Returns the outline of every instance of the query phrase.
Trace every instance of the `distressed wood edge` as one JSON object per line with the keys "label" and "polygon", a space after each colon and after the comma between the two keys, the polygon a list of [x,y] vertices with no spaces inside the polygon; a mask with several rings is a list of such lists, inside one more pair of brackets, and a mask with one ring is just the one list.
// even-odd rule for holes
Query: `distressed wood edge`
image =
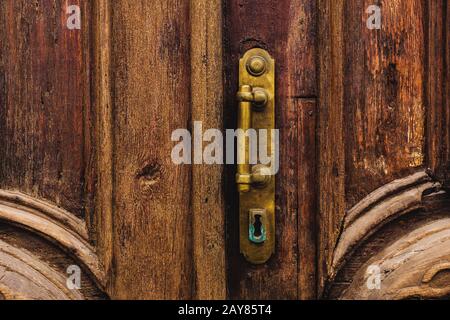
{"label": "distressed wood edge", "polygon": [[[389,245],[360,267],[357,271],[350,286],[341,294],[340,299],[376,300],[425,299],[447,298],[450,294],[450,218],[441,218],[418,228]],[[380,272],[381,288],[372,290],[368,288],[367,283],[370,275],[368,271],[370,266],[377,266]]]}
{"label": "distressed wood edge", "polygon": [[110,0],[94,0],[91,4],[91,18],[92,24],[91,33],[91,68],[92,72],[91,93],[92,104],[94,115],[94,132],[92,145],[95,152],[93,163],[95,167],[94,208],[92,229],[99,257],[105,269],[106,281],[111,282],[113,270],[112,266],[113,252],[113,197],[114,175],[113,171],[114,137],[114,130],[113,115],[114,109],[112,95],[111,61],[112,57],[111,48],[111,19],[112,9]]}
{"label": "distressed wood edge", "polygon": [[[70,290],[67,286],[66,282],[67,276],[62,274],[25,249],[15,247],[3,241],[0,241],[0,293],[7,299],[22,299],[26,300],[31,299],[37,299],[78,300],[85,300],[85,297],[77,290]],[[41,289],[40,292],[33,291],[32,287]]]}
{"label": "distressed wood edge", "polygon": [[431,177],[425,171],[421,171],[400,179],[395,180],[379,188],[371,193],[349,210],[346,216],[345,221],[344,228],[346,228],[362,215],[366,213],[369,209],[384,199],[392,195],[396,194],[405,189],[424,182],[431,181]]}
{"label": "distressed wood edge", "polygon": [[344,65],[343,22],[344,2],[332,0],[318,0],[318,61],[319,91],[318,108],[319,112],[318,129],[319,182],[318,241],[318,297],[322,296],[332,262],[334,249],[339,236],[346,209],[345,190],[345,149],[343,136],[344,132],[343,124],[344,118],[344,80],[343,69]]}
{"label": "distressed wood edge", "polygon": [[[193,186],[192,190],[193,248],[195,276],[195,291],[192,296],[197,299],[227,299],[227,281],[225,251],[226,236],[225,231],[225,203],[221,189],[224,166],[197,165],[192,167],[192,174]],[[201,121],[205,130],[210,128],[223,129],[223,67],[222,34],[223,21],[222,12],[222,0],[190,0],[190,25],[192,37],[190,46],[191,64],[191,109],[193,121]],[[211,195],[209,183],[217,183],[219,190]],[[204,201],[205,196],[209,198],[208,203]],[[205,215],[208,211],[212,216]]]}
{"label": "distressed wood edge", "polygon": [[27,195],[17,191],[4,190],[0,190],[0,203],[6,203],[10,206],[19,208],[24,207],[53,221],[61,225],[65,228],[72,231],[85,241],[88,241],[88,234],[84,220],[81,219],[63,209],[58,207],[55,205]]}
{"label": "distressed wood edge", "polygon": [[[105,285],[103,267],[98,258],[93,247],[89,244],[85,234],[79,234],[77,228],[73,228],[74,220],[76,226],[83,226],[85,222],[74,217],[69,213],[65,212],[61,209],[56,210],[52,205],[46,206],[43,201],[31,199],[27,196],[21,195],[20,199],[27,199],[27,202],[17,202],[17,196],[12,198],[0,197],[0,220],[31,232],[40,236],[54,243],[82,264],[93,277],[93,279],[103,290]],[[55,217],[54,214],[48,214],[49,212],[53,213],[57,212],[60,216]],[[0,195],[8,192],[0,191]],[[60,217],[66,217],[69,220],[65,220]],[[71,221],[71,224],[67,224],[66,221]]]}
{"label": "distressed wood edge", "polygon": [[424,194],[439,190],[442,187],[440,183],[430,181],[422,174],[413,174],[412,176],[396,181],[384,186],[370,194],[354,207],[356,212],[361,213],[354,217],[344,228],[335,249],[333,256],[333,262],[330,271],[329,278],[333,279],[346,261],[360,243],[378,230],[387,223],[396,218],[424,207],[423,200]]}
{"label": "distressed wood edge", "polygon": [[426,1],[425,4],[426,17],[424,25],[424,32],[426,36],[426,59],[425,66],[426,76],[424,85],[425,97],[428,109],[427,114],[427,163],[433,172],[440,181],[447,181],[450,174],[450,143],[449,139],[450,131],[450,122],[449,113],[447,109],[449,96],[448,84],[449,76],[448,66],[449,60],[449,45],[448,40],[449,36],[448,27],[448,13],[450,6],[446,0]]}

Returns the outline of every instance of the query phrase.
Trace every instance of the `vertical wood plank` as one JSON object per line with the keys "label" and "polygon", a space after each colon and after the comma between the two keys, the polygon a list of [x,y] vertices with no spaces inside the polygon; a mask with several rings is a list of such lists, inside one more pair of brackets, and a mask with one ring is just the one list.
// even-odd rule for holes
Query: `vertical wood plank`
{"label": "vertical wood plank", "polygon": [[[224,191],[222,183],[223,166],[219,164],[215,165],[193,165],[192,187],[193,225],[193,248],[195,272],[195,298],[202,299],[225,299],[227,295],[226,280],[225,249],[225,214]],[[192,121],[202,121],[203,130],[214,129],[223,130],[223,97],[222,34],[222,0],[191,0],[190,10],[191,14],[191,34],[196,36],[191,38],[191,83]]]}
{"label": "vertical wood plank", "polygon": [[365,25],[369,15],[365,11],[374,1],[347,1],[344,9],[345,23],[344,31],[345,51],[344,73],[346,90],[344,96],[345,118],[346,164],[346,190],[347,208],[351,207],[374,190],[391,181],[411,173],[424,165],[425,141],[425,119],[424,76],[425,64],[424,9],[422,0],[407,1],[409,0],[380,1],[382,21],[381,30],[371,30]]}
{"label": "vertical wood plank", "polygon": [[[33,1],[1,1],[0,6],[0,178],[0,188],[19,190],[32,196],[44,198],[53,202],[80,217],[85,217],[84,206],[85,138],[84,111],[89,109],[88,89],[89,85],[87,70],[84,66],[88,61],[83,45],[90,30],[84,24],[82,30],[68,30],[67,25],[68,15],[66,11],[69,1],[51,1],[47,0]],[[81,6],[82,14],[89,14],[88,3],[78,0],[73,0],[69,4]]]}
{"label": "vertical wood plank", "polygon": [[[277,85],[276,100],[276,127],[280,129],[280,170],[277,176],[276,207],[276,253],[265,266],[254,266],[247,263],[239,253],[239,232],[237,200],[237,194],[227,195],[227,202],[232,204],[229,210],[234,213],[227,221],[227,230],[229,230],[229,287],[231,298],[250,299],[297,299],[302,288],[299,284],[298,269],[300,248],[298,241],[298,175],[297,171],[298,145],[298,106],[294,100],[306,97],[313,98],[317,95],[315,76],[315,1],[243,1],[232,0],[226,2],[225,10],[226,18],[225,25],[226,31],[224,43],[227,79],[225,109],[231,113],[224,116],[227,127],[236,128],[236,102],[234,98],[238,87],[237,80],[239,58],[250,48],[259,47],[266,49],[276,60],[277,69],[276,81]],[[229,174],[226,182],[229,189],[235,190],[233,174]]]}
{"label": "vertical wood plank", "polygon": [[96,197],[90,221],[91,236],[96,243],[98,255],[103,263],[107,277],[108,287],[112,282],[112,278],[113,214],[113,154],[114,150],[113,115],[113,109],[111,75],[111,9],[109,0],[96,0],[92,2],[90,21],[92,25],[92,85],[91,92],[93,109],[90,121],[93,127],[91,139],[91,144],[93,152],[90,163],[91,171],[87,181],[90,181],[88,192]]}
{"label": "vertical wood plank", "polygon": [[450,94],[449,85],[449,43],[448,18],[450,7],[448,1],[442,0],[430,1],[426,3],[427,13],[427,21],[425,28],[427,45],[426,94],[428,110],[427,125],[427,153],[428,159],[427,163],[439,180],[448,188],[450,179],[450,123],[449,98]]}
{"label": "vertical wood plank", "polygon": [[[450,188],[450,32],[448,28],[446,30],[445,48],[446,58],[445,64],[446,70],[445,86],[444,89],[445,95],[446,117],[445,143],[447,150],[445,157],[446,163],[445,169],[446,173],[446,185]],[[445,17],[444,26],[448,26],[450,23],[450,2],[447,0],[446,3],[446,13]]]}
{"label": "vertical wood plank", "polygon": [[428,110],[427,114],[428,128],[427,134],[428,138],[427,145],[428,165],[437,175],[441,174],[446,161],[445,156],[448,146],[445,142],[446,111],[445,92],[446,85],[445,82],[446,77],[445,62],[445,42],[448,25],[445,25],[445,0],[438,0],[434,1],[426,1],[427,14],[425,26],[427,56],[426,73],[426,92]]}
{"label": "vertical wood plank", "polygon": [[170,158],[172,148],[171,135],[174,129],[189,128],[190,108],[190,54],[190,44],[189,1],[140,1],[116,0],[112,9],[112,69],[114,73],[112,80],[114,111],[114,218],[113,229],[114,275],[113,294],[114,298],[169,299],[192,298],[192,271],[191,170],[188,166],[175,166]]}
{"label": "vertical wood plank", "polygon": [[321,297],[328,272],[328,268],[331,264],[333,251],[340,231],[341,223],[345,213],[345,154],[343,134],[343,8],[343,1],[327,0],[319,0],[319,25],[318,29],[319,41],[319,124],[318,133],[319,149],[319,221],[318,226],[319,230],[318,259],[318,295]]}
{"label": "vertical wood plank", "polygon": [[317,299],[317,228],[316,224],[317,202],[317,153],[316,134],[317,104],[316,100],[309,100],[305,99],[296,101],[296,108],[298,111],[298,135],[299,139],[298,148],[298,207],[299,205],[298,220],[299,266],[298,277],[299,285],[299,298],[305,300]]}

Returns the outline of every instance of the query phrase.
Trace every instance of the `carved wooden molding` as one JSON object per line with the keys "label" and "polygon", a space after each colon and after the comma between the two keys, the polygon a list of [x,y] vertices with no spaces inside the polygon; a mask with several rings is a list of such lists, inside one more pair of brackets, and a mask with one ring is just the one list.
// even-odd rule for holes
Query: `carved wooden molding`
{"label": "carved wooden molding", "polygon": [[0,296],[5,299],[40,300],[84,300],[84,296],[79,291],[67,289],[66,281],[66,276],[60,273],[26,250],[16,248],[0,240]]}
{"label": "carved wooden molding", "polygon": [[439,188],[440,184],[432,181],[429,175],[425,172],[419,172],[402,179],[396,180],[374,191],[351,209],[349,210],[345,220],[343,229],[334,253],[332,268],[329,277],[334,278],[338,271],[344,263],[347,256],[351,254],[360,243],[390,221],[403,215],[423,207],[422,197],[425,192],[429,192]]}
{"label": "carved wooden molding", "polygon": [[[363,265],[356,273],[352,283],[341,296],[342,299],[407,299],[416,298],[429,299],[444,298],[450,296],[450,218],[443,218],[427,224],[404,236],[386,248]],[[369,278],[368,269],[371,265],[379,267],[381,283],[379,288],[369,289],[368,282]]]}
{"label": "carved wooden molding", "polygon": [[88,236],[84,221],[64,210],[46,202],[32,198],[26,195],[16,192],[0,190],[0,220],[13,224],[37,234],[53,242],[78,261],[87,269],[93,277],[93,279],[101,288],[105,288],[105,278],[103,269],[94,249],[88,242]]}

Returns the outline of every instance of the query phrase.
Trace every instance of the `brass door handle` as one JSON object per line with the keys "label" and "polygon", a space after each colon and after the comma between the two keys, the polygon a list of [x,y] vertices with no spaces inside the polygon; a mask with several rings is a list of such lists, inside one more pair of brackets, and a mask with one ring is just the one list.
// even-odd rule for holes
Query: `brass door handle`
{"label": "brass door handle", "polygon": [[[252,184],[260,186],[267,184],[270,180],[270,175],[263,166],[256,166],[251,170],[250,157],[250,143],[246,139],[238,139],[238,155],[242,155],[242,161],[238,161],[236,180],[238,191],[242,193],[249,192]],[[255,108],[263,110],[269,99],[268,93],[262,88],[253,88],[248,85],[242,85],[237,95],[239,103],[238,118],[238,128],[243,130],[243,132],[248,132],[249,129],[252,129],[252,109]]]}
{"label": "brass door handle", "polygon": [[[255,264],[266,263],[275,251],[275,178],[269,166],[261,162],[259,149],[264,148],[269,156],[273,155],[274,149],[268,138],[269,146],[261,145],[261,130],[266,130],[266,137],[271,137],[272,131],[275,127],[275,62],[266,50],[258,48],[248,50],[240,61],[239,80],[239,90],[237,94],[238,103],[238,142],[237,146],[238,156],[236,180],[240,203],[240,251],[248,261]],[[255,145],[255,141],[250,141],[257,136],[257,151],[250,147]],[[244,137],[239,137],[241,133]]]}

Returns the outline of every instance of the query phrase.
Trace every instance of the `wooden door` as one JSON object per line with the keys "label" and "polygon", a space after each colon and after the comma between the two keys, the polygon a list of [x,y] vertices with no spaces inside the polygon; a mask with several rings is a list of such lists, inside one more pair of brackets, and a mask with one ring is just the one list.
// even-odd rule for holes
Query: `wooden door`
{"label": "wooden door", "polygon": [[[290,0],[193,0],[187,1],[72,0],[7,0],[0,2],[0,298],[15,299],[298,299],[337,298],[356,299],[444,298],[450,294],[449,197],[450,140],[448,3],[444,0],[382,0],[378,1]],[[280,170],[276,177],[276,252],[266,264],[257,266],[246,262],[239,251],[239,208],[234,165],[177,165],[171,160],[173,130],[193,129],[195,121],[201,121],[204,129],[235,129],[237,120],[238,60],[248,49],[265,48],[276,61],[276,126],[280,131]],[[380,29],[368,28],[368,21],[378,7],[382,16]],[[77,290],[67,285],[78,273],[82,282]]]}

